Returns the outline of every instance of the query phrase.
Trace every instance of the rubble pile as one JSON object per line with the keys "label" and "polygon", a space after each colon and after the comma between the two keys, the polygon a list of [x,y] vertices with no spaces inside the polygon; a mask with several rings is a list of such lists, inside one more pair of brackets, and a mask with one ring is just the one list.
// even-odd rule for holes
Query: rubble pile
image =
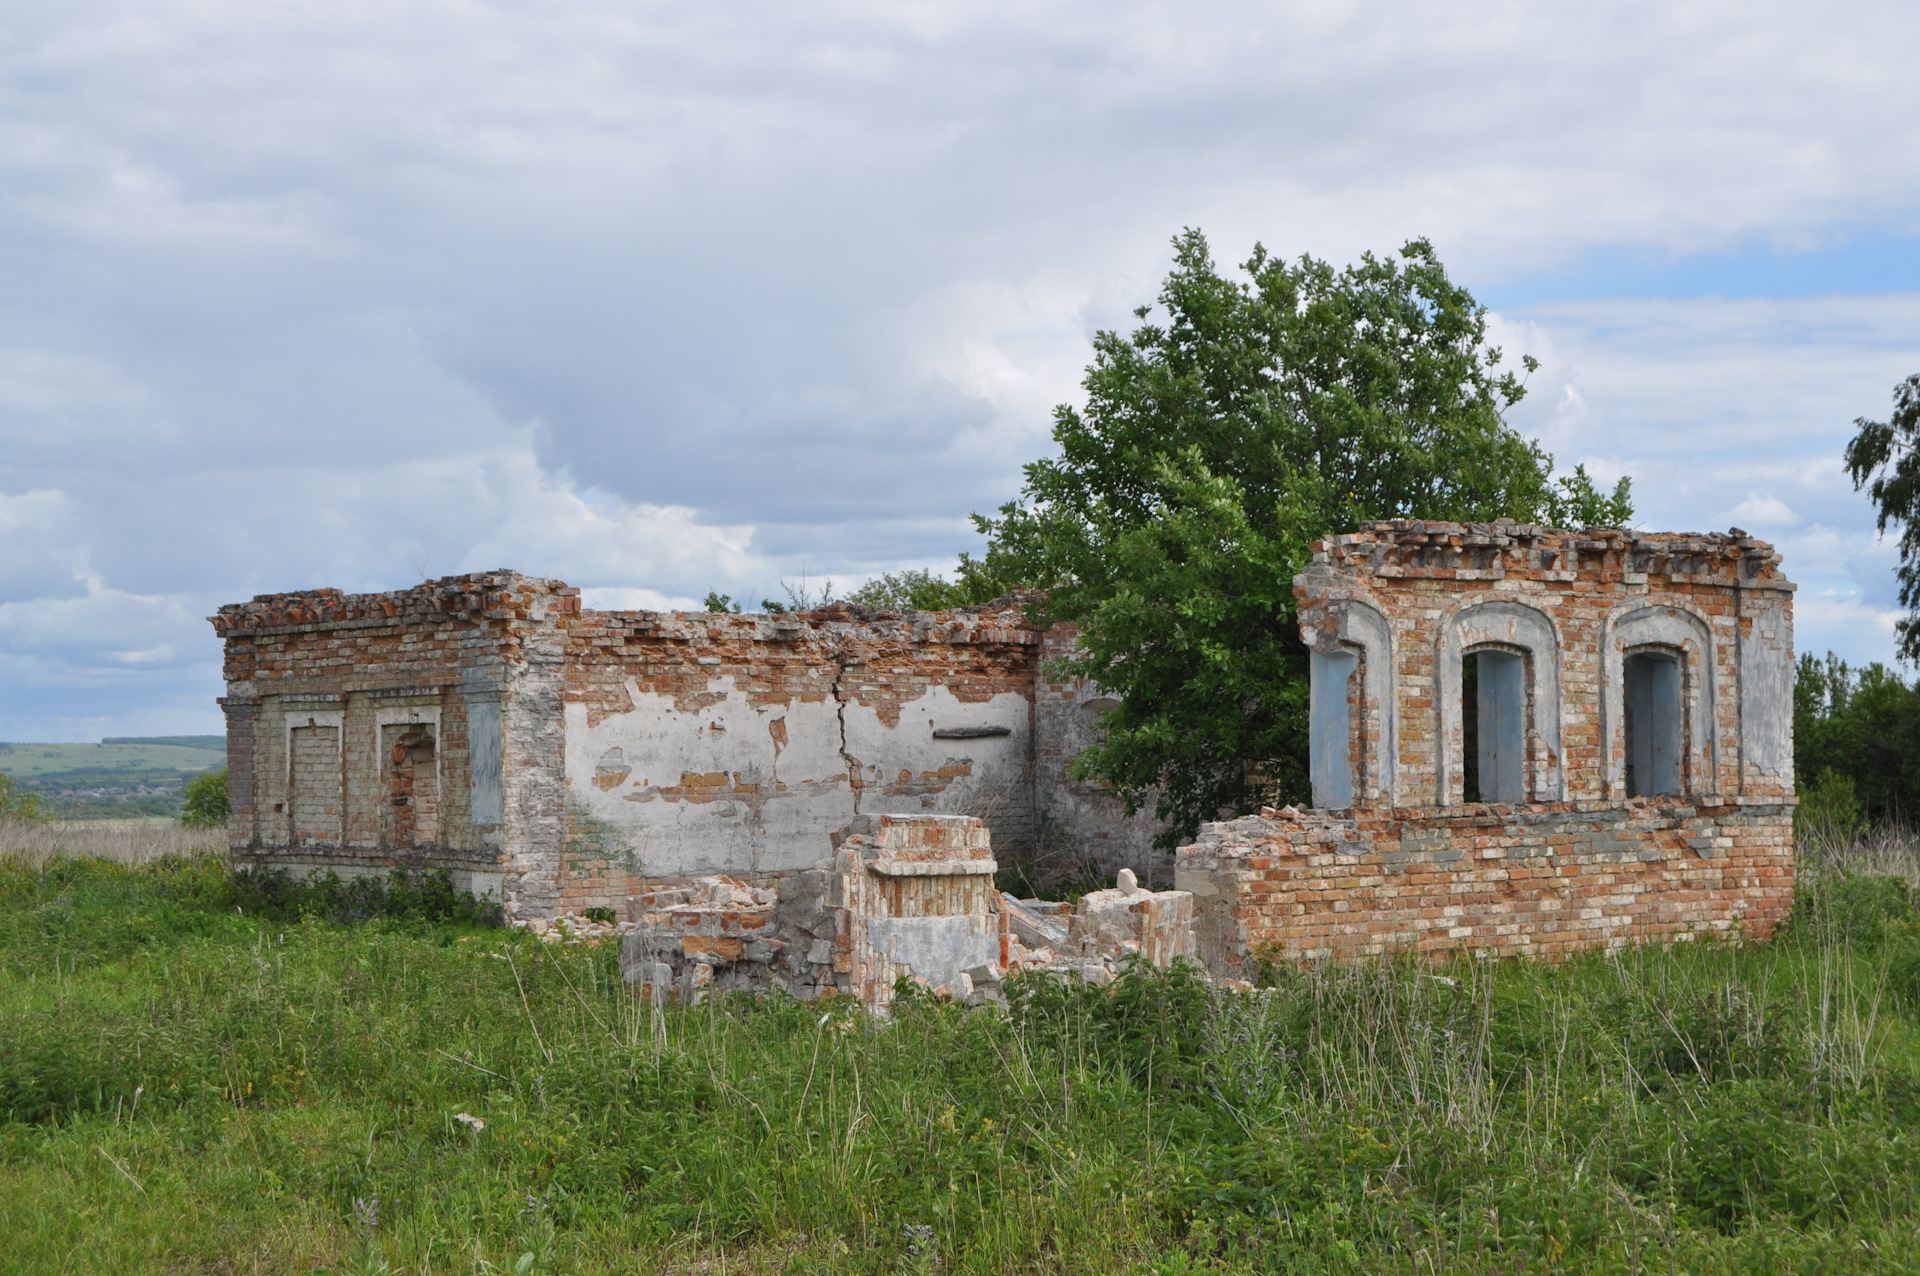
{"label": "rubble pile", "polygon": [[544,943],[599,947],[603,942],[619,938],[629,927],[621,923],[591,920],[583,915],[569,913],[550,918],[538,918],[508,921],[509,928],[524,930]]}
{"label": "rubble pile", "polygon": [[1069,908],[1065,904],[1003,896],[1002,906],[1008,935],[1004,958],[1009,971],[1045,972],[1076,976],[1096,985],[1112,981],[1128,957],[1138,956],[1164,969],[1178,959],[1195,957],[1193,896],[1187,891],[1154,892],[1141,887],[1132,871],[1122,869],[1114,888],[1090,892]]}
{"label": "rubble pile", "polygon": [[1046,973],[1106,984],[1132,954],[1161,966],[1194,954],[1192,897],[1187,891],[1148,892],[1124,869],[1115,889],[1092,892],[1074,905],[1017,899],[996,890],[987,830],[977,818],[950,816],[866,816],[833,836],[834,856],[818,868],[780,878],[770,889],[723,877],[705,877],[680,890],[656,891],[623,942],[622,973],[653,999],[696,1002],[711,990],[782,991],[804,1000],[833,995],[854,996],[871,1009],[884,1012],[899,978],[972,1005],[1005,1001],[1001,985],[1011,971]]}

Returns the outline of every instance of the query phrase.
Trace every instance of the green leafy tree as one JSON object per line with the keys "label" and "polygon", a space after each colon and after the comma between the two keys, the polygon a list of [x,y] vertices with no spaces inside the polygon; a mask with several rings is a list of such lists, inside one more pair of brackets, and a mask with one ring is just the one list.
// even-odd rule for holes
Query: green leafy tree
{"label": "green leafy tree", "polygon": [[14,822],[37,823],[49,818],[39,795],[24,789],[15,777],[0,772],[0,822]]}
{"label": "green leafy tree", "polygon": [[1045,588],[1036,618],[1076,621],[1083,648],[1068,670],[1122,696],[1104,736],[1075,762],[1080,775],[1105,781],[1135,810],[1154,793],[1167,848],[1189,838],[1201,820],[1307,796],[1307,654],[1298,633],[1291,579],[1309,560],[1309,542],[1382,517],[1623,525],[1632,516],[1628,482],[1603,495],[1582,468],[1556,483],[1550,457],[1502,420],[1525,388],[1485,339],[1485,310],[1447,274],[1426,240],[1340,270],[1306,256],[1290,264],[1257,248],[1238,279],[1217,270],[1204,236],[1192,230],[1175,239],[1176,263],[1161,292],[1162,323],[1144,306],[1133,333],[1099,332],[1085,381],[1086,406],[1055,409],[1057,456],[1027,465],[1022,497],[977,524],[992,538],[985,559],[962,564],[962,575]]}
{"label": "green leafy tree", "polygon": [[731,596],[717,591],[709,591],[703,602],[703,608],[707,613],[722,614],[739,614],[742,608],[732,600]]}
{"label": "green leafy tree", "polygon": [[875,577],[847,595],[846,601],[868,610],[938,610],[985,604],[1006,593],[1013,586],[997,583],[967,555],[962,555],[962,568],[959,579],[952,582],[928,569],[910,569]]}
{"label": "green leafy tree", "polygon": [[227,769],[221,768],[196,775],[184,787],[181,823],[187,827],[200,828],[224,827],[229,823],[230,811]]}
{"label": "green leafy tree", "polygon": [[1885,423],[1856,418],[1857,433],[1845,451],[1845,464],[1857,490],[1865,486],[1878,511],[1877,529],[1884,534],[1889,522],[1901,523],[1900,564],[1895,573],[1900,584],[1899,600],[1909,613],[1897,626],[1901,659],[1920,662],[1920,455],[1915,452],[1920,440],[1920,373],[1894,387],[1894,411]]}
{"label": "green leafy tree", "polygon": [[1895,671],[1877,662],[1856,669],[1830,651],[1823,660],[1806,653],[1798,661],[1795,686],[1795,772],[1803,789],[1833,792],[1842,784],[1872,821],[1920,817],[1920,689],[1907,684]]}

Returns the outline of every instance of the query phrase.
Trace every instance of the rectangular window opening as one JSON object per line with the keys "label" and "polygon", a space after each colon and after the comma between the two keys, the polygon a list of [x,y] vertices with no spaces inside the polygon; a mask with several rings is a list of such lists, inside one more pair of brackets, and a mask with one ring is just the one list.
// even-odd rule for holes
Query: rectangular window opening
{"label": "rectangular window opening", "polygon": [[1461,701],[1463,780],[1462,801],[1518,804],[1526,800],[1525,765],[1525,663],[1522,655],[1494,648],[1467,653],[1462,662]]}
{"label": "rectangular window opening", "polygon": [[1629,798],[1681,792],[1681,683],[1679,659],[1669,652],[1648,651],[1629,654],[1624,663],[1623,725],[1625,740],[1625,784]]}

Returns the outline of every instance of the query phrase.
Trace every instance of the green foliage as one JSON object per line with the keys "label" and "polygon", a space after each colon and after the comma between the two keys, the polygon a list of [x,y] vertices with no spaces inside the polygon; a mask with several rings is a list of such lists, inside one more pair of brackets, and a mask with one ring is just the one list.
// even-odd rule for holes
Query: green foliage
{"label": "green foliage", "polygon": [[36,823],[48,818],[40,796],[27,790],[11,775],[0,773],[0,821]]}
{"label": "green foliage", "polygon": [[1039,616],[1077,621],[1084,649],[1069,669],[1122,696],[1103,741],[1079,756],[1079,774],[1106,781],[1134,809],[1154,793],[1167,847],[1187,839],[1201,820],[1307,795],[1307,658],[1296,625],[1291,579],[1309,561],[1309,542],[1377,518],[1623,522],[1632,515],[1629,482],[1603,496],[1583,469],[1555,482],[1550,457],[1505,425],[1501,412],[1523,396],[1523,385],[1485,342],[1485,309],[1450,279],[1426,240],[1338,271],[1309,257],[1291,265],[1256,248],[1243,281],[1220,274],[1199,231],[1176,239],[1176,264],[1159,297],[1166,323],[1143,322],[1132,334],[1098,333],[1083,409],[1057,408],[1054,433],[1060,455],[1027,465],[1022,499],[977,522],[992,542],[976,573],[1049,590]]}
{"label": "green foliage", "polygon": [[1920,662],[1920,451],[1920,373],[1894,387],[1894,410],[1886,423],[1856,418],[1857,433],[1845,451],[1845,464],[1857,490],[1865,486],[1878,511],[1878,529],[1884,532],[1890,522],[1901,524],[1899,580],[1901,603],[1910,614],[1898,624],[1901,658]]}
{"label": "green foliage", "polygon": [[228,824],[231,812],[226,767],[216,770],[204,772],[191,779],[183,789],[180,822],[188,828],[223,828]]}
{"label": "green foliage", "polygon": [[846,601],[865,610],[931,611],[978,605],[990,602],[1008,591],[998,587],[968,556],[963,555],[961,578],[951,582],[927,569],[909,569],[875,577],[847,595]]}
{"label": "green foliage", "polygon": [[734,602],[730,595],[710,590],[704,599],[703,608],[706,612],[717,614],[739,614],[742,608]]}
{"label": "green foliage", "polygon": [[1852,776],[1829,770],[1823,771],[1809,784],[1798,789],[1799,803],[1794,814],[1795,834],[1802,836],[1817,834],[1825,835],[1836,845],[1848,845],[1866,832],[1869,825]]}
{"label": "green foliage", "polygon": [[1803,798],[1802,825],[1808,817],[1852,804],[1871,822],[1920,817],[1920,690],[1907,684],[1897,673],[1878,662],[1856,669],[1829,652],[1824,660],[1803,653],[1795,670],[1795,773],[1812,781]]}
{"label": "green foliage", "polygon": [[396,868],[387,877],[359,876],[343,879],[331,872],[298,879],[281,870],[242,870],[233,873],[231,888],[233,903],[243,912],[287,923],[314,917],[346,925],[378,918],[442,925],[496,925],[500,916],[498,902],[455,889],[450,870],[409,871]]}
{"label": "green foliage", "polygon": [[1810,929],[1823,942],[1842,944],[1868,951],[1877,951],[1890,939],[1908,935],[1914,915],[1911,885],[1905,878],[1882,874],[1854,874],[1820,881],[1801,891],[1796,900],[1795,926]]}
{"label": "green foliage", "polygon": [[1006,1015],[907,994],[884,1025],[846,1004],[726,998],[656,1012],[619,978],[615,947],[545,947],[523,933],[386,913],[343,926],[311,906],[259,910],[260,889],[209,858],[128,867],[99,860],[0,861],[0,1221],[10,1270],[249,1270],[263,1253],[284,1270],[610,1272],[655,1271],[1198,1273],[1878,1272],[1920,1264],[1920,1005],[1901,990],[1920,973],[1898,890],[1870,883],[1819,907],[1849,918],[1771,946],[1679,945],[1542,961],[1414,961],[1269,968],[1269,987],[1251,995],[1136,963],[1108,988],[1016,977]]}
{"label": "green foliage", "polygon": [[1557,478],[1543,493],[1539,515],[1540,521],[1550,526],[1564,528],[1581,528],[1593,526],[1624,526],[1632,521],[1631,478],[1623,475],[1610,494],[1602,494],[1586,471],[1584,464],[1578,464],[1572,475]]}

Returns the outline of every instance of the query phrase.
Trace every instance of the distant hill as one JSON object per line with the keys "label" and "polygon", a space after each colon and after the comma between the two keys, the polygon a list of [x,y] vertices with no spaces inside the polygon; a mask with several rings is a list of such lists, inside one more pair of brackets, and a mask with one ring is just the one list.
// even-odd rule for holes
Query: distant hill
{"label": "distant hill", "polygon": [[224,752],[227,738],[223,735],[186,735],[182,736],[137,737],[107,737],[100,742],[104,745],[168,745]]}
{"label": "distant hill", "polygon": [[75,819],[178,814],[183,786],[192,775],[225,765],[225,738],[218,736],[112,737],[98,744],[0,743],[0,771],[14,777],[23,788],[39,795],[48,811],[62,818]]}

